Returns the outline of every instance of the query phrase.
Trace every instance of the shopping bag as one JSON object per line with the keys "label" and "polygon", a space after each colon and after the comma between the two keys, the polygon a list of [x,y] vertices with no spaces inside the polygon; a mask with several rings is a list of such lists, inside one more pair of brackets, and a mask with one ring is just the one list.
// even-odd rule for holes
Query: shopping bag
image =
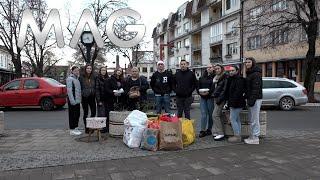
{"label": "shopping bag", "polygon": [[160,129],[160,122],[157,120],[148,120],[148,128],[153,129]]}
{"label": "shopping bag", "polygon": [[135,127],[129,126],[125,126],[125,129],[123,137],[123,142],[130,148],[138,148],[140,146],[143,133],[145,127],[138,127],[140,126]]}
{"label": "shopping bag", "polygon": [[146,114],[145,113],[138,110],[133,110],[127,117],[124,121],[124,125],[129,126],[136,126],[147,127],[147,121],[148,119]]}
{"label": "shopping bag", "polygon": [[146,128],[143,133],[140,148],[143,149],[153,151],[157,151],[158,147],[158,137],[159,131],[158,129],[154,129]]}
{"label": "shopping bag", "polygon": [[159,149],[162,150],[178,150],[183,149],[182,134],[182,128],[180,120],[178,123],[160,121],[160,129],[159,140],[160,138]]}
{"label": "shopping bag", "polygon": [[192,144],[195,140],[196,136],[194,126],[194,120],[189,120],[185,119],[181,121],[182,125],[182,135],[183,145],[186,146]]}

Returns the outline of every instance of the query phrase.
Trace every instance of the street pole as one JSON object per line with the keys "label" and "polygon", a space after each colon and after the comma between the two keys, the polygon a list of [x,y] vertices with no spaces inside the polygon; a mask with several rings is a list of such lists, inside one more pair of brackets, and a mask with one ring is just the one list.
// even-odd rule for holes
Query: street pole
{"label": "street pole", "polygon": [[86,46],[86,63],[89,64],[90,64],[91,60],[91,50],[92,46]]}
{"label": "street pole", "polygon": [[240,14],[241,12],[240,17],[240,67],[238,68],[242,69],[243,73],[243,77],[246,77],[246,75],[244,63],[244,45],[243,47],[244,42],[243,37],[244,39],[243,34],[243,20],[244,22],[243,14],[244,0],[241,0],[241,4],[240,11],[241,9]]}

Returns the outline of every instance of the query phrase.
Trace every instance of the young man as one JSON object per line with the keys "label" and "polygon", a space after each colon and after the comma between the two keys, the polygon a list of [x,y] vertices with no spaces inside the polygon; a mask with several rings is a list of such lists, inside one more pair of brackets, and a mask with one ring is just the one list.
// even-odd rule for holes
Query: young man
{"label": "young man", "polygon": [[78,129],[78,125],[80,116],[80,112],[81,94],[81,87],[80,83],[78,79],[80,74],[80,70],[79,67],[73,66],[71,69],[71,73],[67,79],[66,82],[67,86],[68,102],[69,125],[70,131],[70,135],[81,135],[81,133]]}
{"label": "young man", "polygon": [[153,91],[154,91],[156,104],[156,113],[161,115],[162,107],[164,107],[166,113],[170,113],[170,94],[172,90],[172,74],[165,70],[163,61],[158,61],[157,64],[157,71],[153,74],[151,78],[150,85]]}
{"label": "young man", "polygon": [[246,58],[245,62],[247,78],[246,76],[246,85],[247,93],[246,91],[247,102],[249,109],[249,119],[251,123],[251,136],[243,141],[247,144],[259,144],[260,126],[259,118],[261,105],[262,103],[262,79],[261,70],[256,64],[256,62],[254,58],[250,57],[251,58]]}
{"label": "young man", "polygon": [[176,94],[177,99],[178,117],[182,117],[183,111],[185,115],[185,118],[190,119],[190,109],[192,102],[192,94],[196,87],[197,83],[196,77],[192,71],[188,69],[188,62],[185,60],[181,60],[180,63],[180,70],[176,73],[174,77],[173,88]]}
{"label": "young man", "polygon": [[246,83],[244,78],[239,75],[239,68],[236,66],[231,66],[229,73],[229,78],[227,79],[227,83],[226,98],[228,106],[230,109],[230,119],[232,127],[234,134],[234,136],[228,138],[228,141],[232,143],[241,142],[241,128],[240,113],[245,106],[246,105],[245,100]]}

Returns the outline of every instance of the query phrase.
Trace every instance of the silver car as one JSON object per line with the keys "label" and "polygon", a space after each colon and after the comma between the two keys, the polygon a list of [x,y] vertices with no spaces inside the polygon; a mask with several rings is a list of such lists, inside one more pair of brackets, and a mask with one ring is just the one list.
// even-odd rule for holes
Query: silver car
{"label": "silver car", "polygon": [[267,78],[263,78],[263,100],[262,105],[265,106],[277,106],[281,108],[283,110],[291,110],[294,106],[303,105],[307,103],[308,102],[307,93],[306,89],[301,85],[295,81],[285,78],[265,77]]}

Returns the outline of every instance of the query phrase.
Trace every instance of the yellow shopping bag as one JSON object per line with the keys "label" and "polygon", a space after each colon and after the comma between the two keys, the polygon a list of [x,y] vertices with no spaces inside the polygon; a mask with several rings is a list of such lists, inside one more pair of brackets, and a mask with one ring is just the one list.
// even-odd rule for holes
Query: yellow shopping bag
{"label": "yellow shopping bag", "polygon": [[195,140],[196,136],[194,126],[194,120],[189,120],[184,118],[180,118],[180,119],[182,123],[182,133],[183,145],[186,146],[192,144]]}

